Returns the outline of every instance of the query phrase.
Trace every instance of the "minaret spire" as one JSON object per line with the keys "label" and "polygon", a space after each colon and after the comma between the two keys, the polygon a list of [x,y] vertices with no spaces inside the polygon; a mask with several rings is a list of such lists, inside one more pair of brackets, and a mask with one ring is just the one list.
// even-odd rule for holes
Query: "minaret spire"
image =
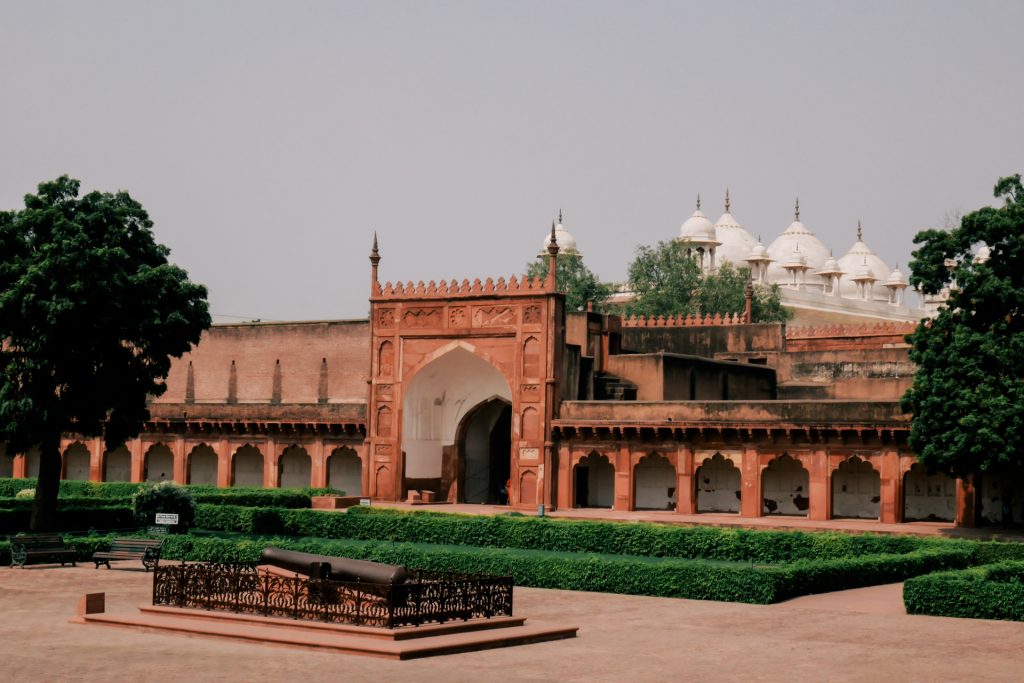
{"label": "minaret spire", "polygon": [[800,208],[799,199],[797,196],[795,204],[795,219],[798,223],[800,219]]}
{"label": "minaret spire", "polygon": [[376,231],[374,231],[373,243],[369,259],[371,263],[371,291],[375,293],[379,290],[378,273],[378,266],[381,259],[378,248],[378,240]]}
{"label": "minaret spire", "polygon": [[559,252],[559,247],[556,237],[556,225],[554,221],[552,222],[550,238],[547,248],[549,259],[549,265],[546,284],[548,291],[554,292],[557,288],[557,256]]}
{"label": "minaret spire", "polygon": [[725,213],[731,213],[731,207],[729,189],[727,186],[725,193]]}

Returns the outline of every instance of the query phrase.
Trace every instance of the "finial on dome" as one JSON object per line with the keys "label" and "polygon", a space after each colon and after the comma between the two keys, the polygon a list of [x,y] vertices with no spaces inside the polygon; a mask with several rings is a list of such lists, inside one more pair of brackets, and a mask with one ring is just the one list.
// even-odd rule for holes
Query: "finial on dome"
{"label": "finial on dome", "polygon": [[727,186],[725,193],[725,213],[731,213],[731,207],[729,189]]}
{"label": "finial on dome", "polygon": [[563,213],[561,208],[559,209],[558,218],[558,224],[563,224]]}
{"label": "finial on dome", "polygon": [[800,219],[800,208],[799,199],[797,196],[795,204],[795,219],[798,223]]}
{"label": "finial on dome", "polygon": [[378,240],[376,231],[374,231],[374,235],[370,257],[371,262],[375,265],[379,262],[380,258],[378,247]]}
{"label": "finial on dome", "polygon": [[860,219],[858,219],[857,228],[857,240],[858,242],[862,241],[862,230],[861,223]]}
{"label": "finial on dome", "polygon": [[696,209],[699,211],[701,208],[701,198],[699,193],[697,194],[696,205]]}

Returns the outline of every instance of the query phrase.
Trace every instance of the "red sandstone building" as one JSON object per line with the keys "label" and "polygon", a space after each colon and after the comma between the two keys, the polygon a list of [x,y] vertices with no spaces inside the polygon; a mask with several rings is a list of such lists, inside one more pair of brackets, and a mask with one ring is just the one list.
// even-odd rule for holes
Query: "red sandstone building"
{"label": "red sandstone building", "polygon": [[[196,349],[172,365],[166,394],[153,402],[142,436],[108,452],[99,439],[64,438],[64,478],[98,481],[173,481],[231,486],[328,486],[386,502],[421,496],[455,502],[507,504],[520,509],[587,507],[733,513],[741,516],[800,515],[819,520],[848,517],[885,521],[954,520],[963,525],[1002,519],[1001,492],[988,478],[980,486],[925,471],[905,445],[910,420],[897,406],[914,373],[903,338],[914,325],[899,322],[814,328],[748,323],[746,317],[631,320],[589,312],[568,313],[552,279],[380,284],[377,245],[373,245],[369,320],[221,325],[209,329]],[[10,470],[0,476],[25,476],[36,471],[37,452],[0,459]],[[559,248],[552,242],[547,257],[554,263]]]}

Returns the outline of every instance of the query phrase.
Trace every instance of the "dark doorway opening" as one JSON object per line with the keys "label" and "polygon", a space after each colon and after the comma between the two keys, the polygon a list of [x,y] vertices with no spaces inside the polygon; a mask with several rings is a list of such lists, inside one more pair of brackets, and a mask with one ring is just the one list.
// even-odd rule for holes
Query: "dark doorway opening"
{"label": "dark doorway opening", "polygon": [[510,403],[500,399],[492,399],[478,405],[468,413],[461,423],[459,431],[459,480],[460,502],[486,504],[508,504],[508,485],[510,477],[511,437],[512,412]]}
{"label": "dark doorway opening", "polygon": [[589,507],[589,468],[585,466],[577,466],[575,470],[575,486],[576,496],[575,507]]}

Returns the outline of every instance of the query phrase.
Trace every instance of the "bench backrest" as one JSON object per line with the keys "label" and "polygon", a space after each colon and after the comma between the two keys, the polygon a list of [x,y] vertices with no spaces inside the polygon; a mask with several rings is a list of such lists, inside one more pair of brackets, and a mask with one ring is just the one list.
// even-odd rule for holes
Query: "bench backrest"
{"label": "bench backrest", "polygon": [[161,549],[163,541],[159,539],[145,539],[123,538],[119,538],[111,541],[110,552],[141,552],[147,549]]}
{"label": "bench backrest", "polygon": [[58,534],[35,534],[31,535],[21,535],[10,538],[10,542],[20,544],[26,548],[34,550],[63,549],[66,547],[62,535]]}

